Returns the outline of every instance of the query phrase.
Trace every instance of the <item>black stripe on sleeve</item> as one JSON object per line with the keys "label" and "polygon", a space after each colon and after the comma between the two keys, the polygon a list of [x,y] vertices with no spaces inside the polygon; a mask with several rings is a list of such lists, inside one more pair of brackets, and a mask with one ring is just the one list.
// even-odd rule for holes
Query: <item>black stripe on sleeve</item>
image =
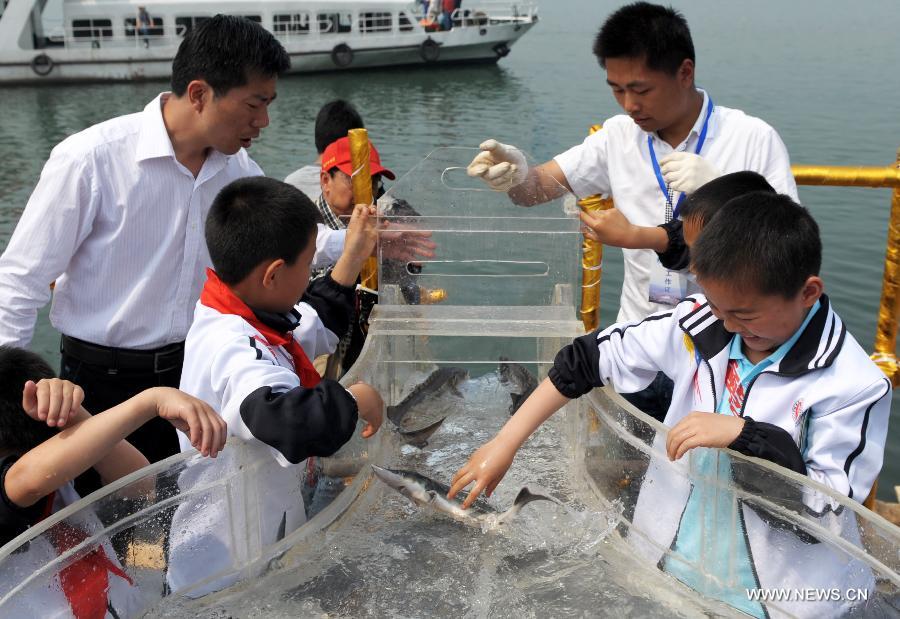
{"label": "black stripe on sleeve", "polygon": [[890,392],[891,388],[890,382],[886,379],[883,380],[886,386],[885,392],[879,398],[872,402],[866,410],[860,432],[860,442],[856,448],[848,457],[845,463],[844,468],[845,474],[847,475],[849,488],[849,498],[853,499],[853,488],[850,479],[850,468],[853,462],[865,448],[866,444],[866,432],[871,410],[882,398]]}
{"label": "black stripe on sleeve", "polygon": [[262,351],[258,348],[257,343],[255,337],[249,336],[250,345],[255,351],[256,356],[256,360],[262,359]]}
{"label": "black stripe on sleeve", "polygon": [[548,376],[556,389],[567,398],[573,399],[581,396],[595,388],[604,385],[599,375],[599,351],[597,339],[597,332],[593,332],[577,338],[570,344],[562,348],[556,355],[553,367],[548,371]]}
{"label": "black stripe on sleeve", "polygon": [[324,379],[314,388],[297,387],[285,392],[274,393],[270,387],[262,387],[249,394],[240,405],[240,417],[254,437],[276,449],[290,462],[296,464],[311,456],[330,456],[351,438],[358,419],[358,411],[356,403],[352,397],[337,381]]}

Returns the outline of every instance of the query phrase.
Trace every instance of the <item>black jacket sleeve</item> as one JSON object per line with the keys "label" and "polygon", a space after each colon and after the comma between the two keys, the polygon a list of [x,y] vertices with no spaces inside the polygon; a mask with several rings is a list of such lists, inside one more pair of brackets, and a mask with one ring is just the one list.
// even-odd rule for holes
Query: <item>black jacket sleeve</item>
{"label": "black jacket sleeve", "polygon": [[745,424],[739,436],[730,444],[729,448],[746,455],[765,459],[803,475],[808,474],[802,455],[792,437],[783,429],[775,425],[756,421],[748,417],[744,417]]}
{"label": "black jacket sleeve", "polygon": [[345,287],[334,281],[330,272],[324,276],[319,277],[311,281],[301,301],[310,305],[317,313],[324,326],[334,334],[341,336],[348,332],[351,321],[355,313],[355,305],[356,301],[355,286]]}
{"label": "black jacket sleeve", "polygon": [[668,249],[665,252],[657,254],[661,263],[666,269],[673,270],[684,270],[689,266],[690,258],[689,250],[685,243],[683,233],[683,225],[681,220],[673,220],[659,226],[666,231],[669,241]]}
{"label": "black jacket sleeve", "polygon": [[352,396],[336,381],[324,379],[314,388],[297,387],[285,392],[273,393],[271,387],[262,387],[250,393],[239,406],[242,421],[256,438],[278,450],[288,461],[295,464],[311,456],[331,456],[352,437],[358,418],[358,408]]}
{"label": "black jacket sleeve", "polygon": [[597,341],[598,330],[575,339],[572,343],[561,349],[556,355],[553,366],[548,373],[549,378],[557,390],[563,395],[571,399],[577,398],[587,393],[596,387],[602,387],[603,383],[599,374],[599,350]]}

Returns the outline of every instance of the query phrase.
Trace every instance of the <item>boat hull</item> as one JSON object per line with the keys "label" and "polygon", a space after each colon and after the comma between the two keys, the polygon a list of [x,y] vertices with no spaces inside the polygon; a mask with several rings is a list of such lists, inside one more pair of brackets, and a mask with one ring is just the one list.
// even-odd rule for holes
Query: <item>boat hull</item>
{"label": "boat hull", "polygon": [[[333,46],[324,48],[321,41],[281,40],[292,60],[290,73],[308,73],[394,67],[495,63],[507,54],[512,46],[534,23],[494,25],[487,29],[472,27],[409,37],[408,41],[400,41],[395,37],[372,37],[364,42],[336,39]],[[169,78],[177,45],[155,47],[57,48],[8,52],[0,63],[0,83],[11,84],[160,80]]]}

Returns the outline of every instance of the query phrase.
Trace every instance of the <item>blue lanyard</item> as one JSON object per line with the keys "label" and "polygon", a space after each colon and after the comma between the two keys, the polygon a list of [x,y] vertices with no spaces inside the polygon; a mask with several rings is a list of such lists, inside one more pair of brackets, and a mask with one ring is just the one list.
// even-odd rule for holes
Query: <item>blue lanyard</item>
{"label": "blue lanyard", "polygon": [[[648,135],[648,144],[652,165],[660,188],[668,206],[672,206],[667,186],[662,175],[653,144],[652,136]],[[695,154],[699,155],[705,142],[710,119],[712,115],[714,106],[713,101],[709,96],[706,116],[699,137],[695,151]],[[685,193],[682,193],[675,206],[672,213],[672,219],[677,219],[680,207],[685,197]]]}

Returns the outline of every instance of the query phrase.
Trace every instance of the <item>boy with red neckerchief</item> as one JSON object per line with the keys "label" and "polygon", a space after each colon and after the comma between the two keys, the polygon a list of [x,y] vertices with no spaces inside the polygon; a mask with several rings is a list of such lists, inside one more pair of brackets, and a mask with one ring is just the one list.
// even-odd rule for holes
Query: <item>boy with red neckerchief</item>
{"label": "boy with red neckerchief", "polygon": [[[205,233],[212,263],[187,338],[181,389],[211,404],[228,423],[229,434],[246,439],[250,455],[271,461],[256,471],[262,544],[268,545],[302,525],[306,518],[301,492],[307,457],[331,455],[350,439],[359,418],[366,423],[361,436],[371,438],[381,425],[383,401],[371,386],[359,382],[346,389],[336,381],[320,378],[310,360],[333,351],[353,315],[356,279],[377,238],[373,207],[358,205],[352,213],[343,253],[331,273],[310,282],[309,272],[316,246],[316,230],[321,218],[316,206],[300,190],[272,178],[252,177],[235,181],[221,190],[209,211]],[[195,505],[181,505],[173,521],[168,580],[174,592],[206,577],[212,579],[205,590],[216,590],[235,581],[236,558],[229,553],[227,516],[210,507],[202,513],[203,526],[197,526]],[[182,451],[191,448],[182,440]]]}

